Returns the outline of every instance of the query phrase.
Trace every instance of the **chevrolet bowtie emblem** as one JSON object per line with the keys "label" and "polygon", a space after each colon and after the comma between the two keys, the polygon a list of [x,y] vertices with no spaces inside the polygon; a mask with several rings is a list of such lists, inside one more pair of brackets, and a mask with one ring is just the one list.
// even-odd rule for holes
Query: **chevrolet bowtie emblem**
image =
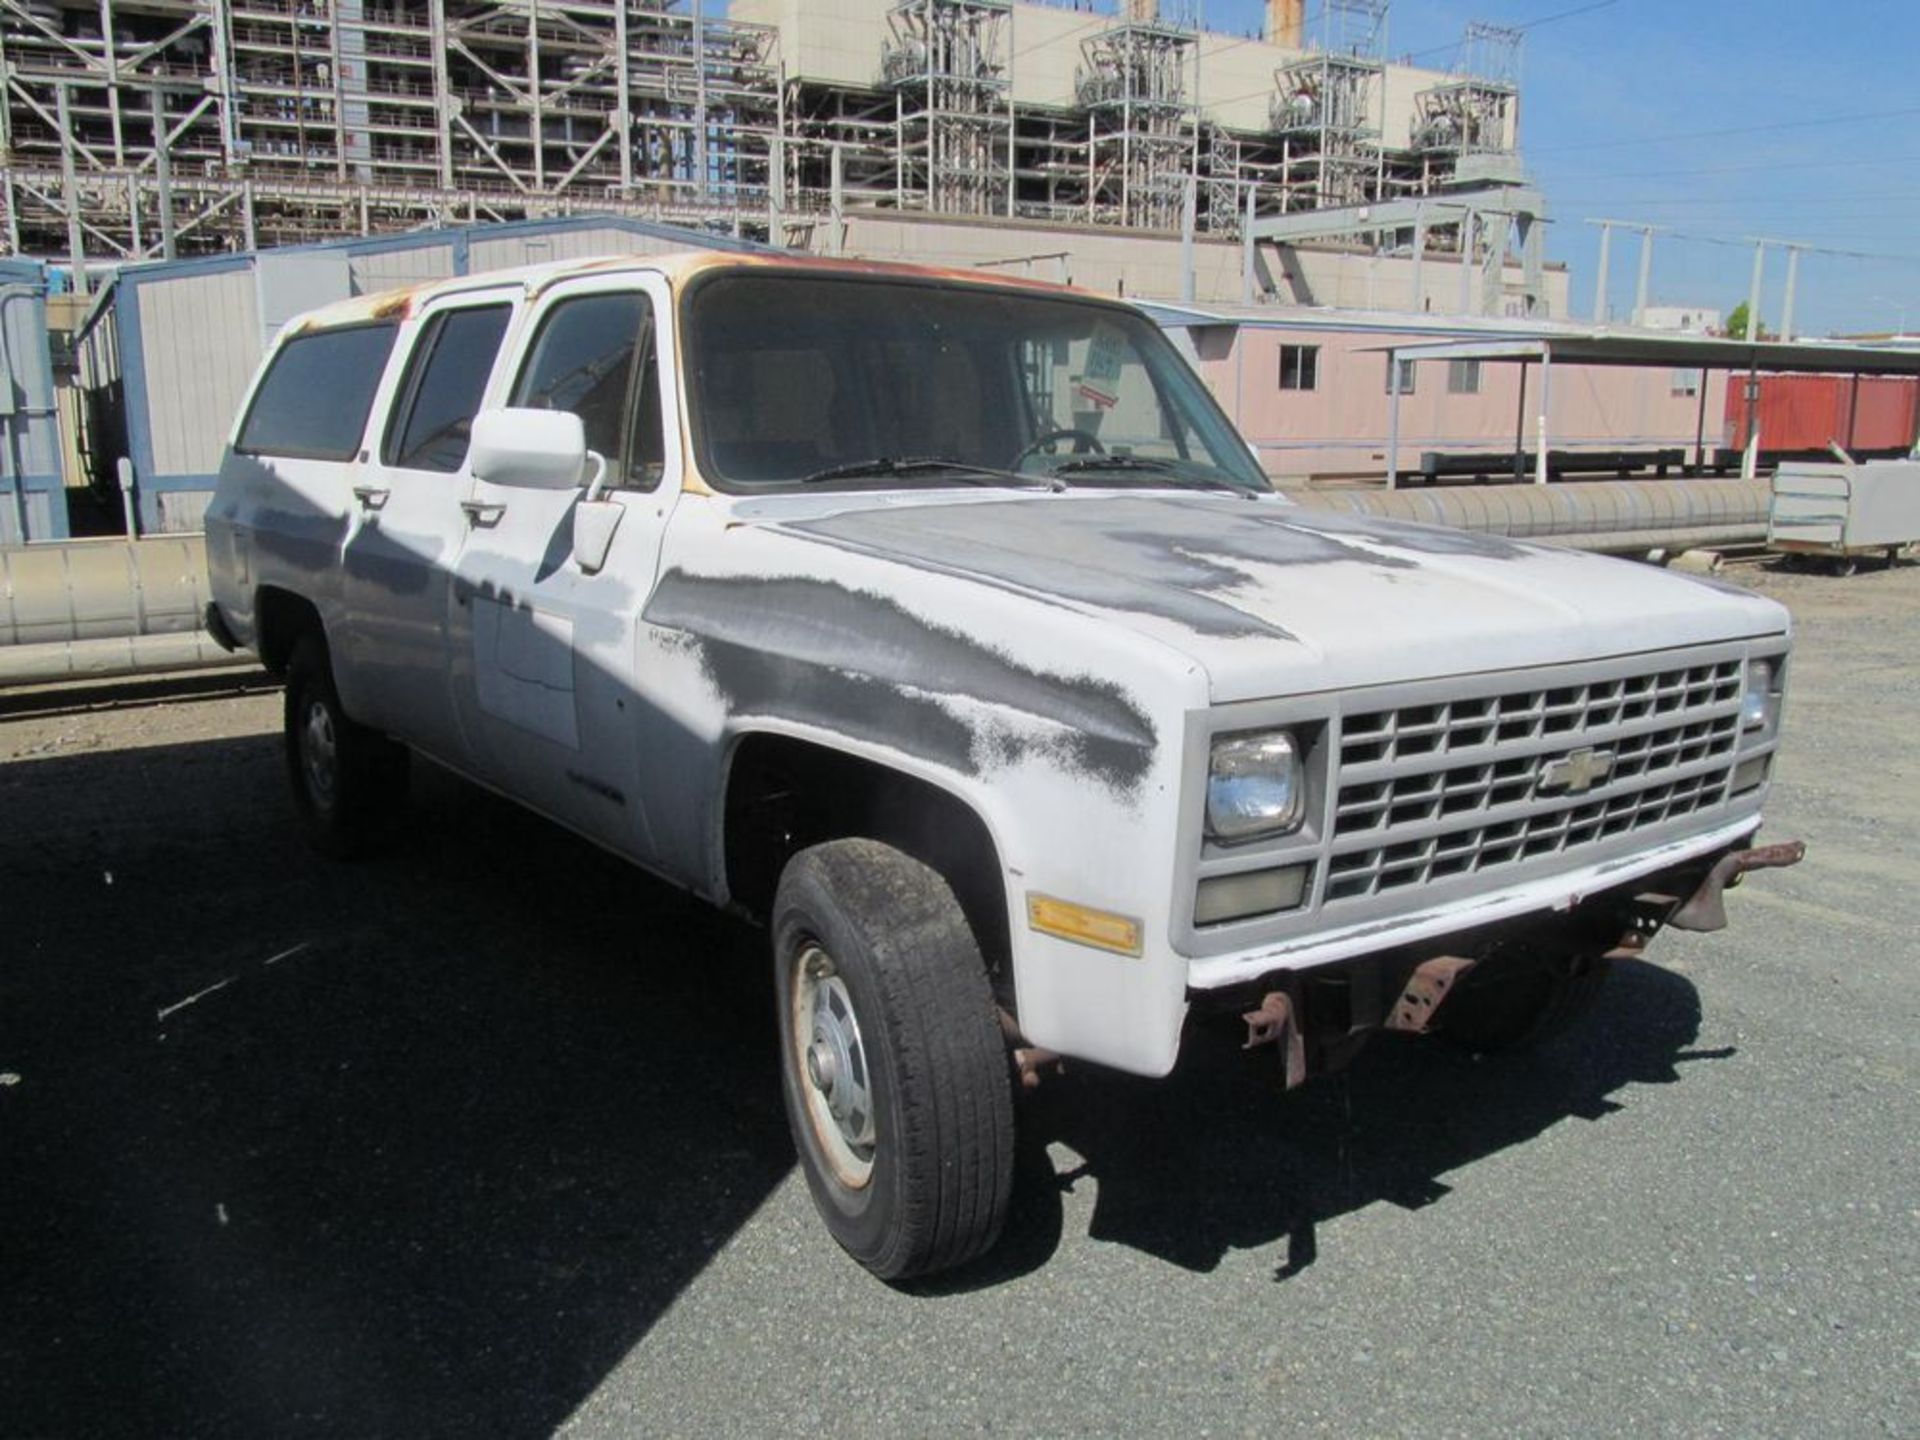
{"label": "chevrolet bowtie emblem", "polygon": [[1543,766],[1536,789],[1543,792],[1563,790],[1571,794],[1583,793],[1608,777],[1614,764],[1614,755],[1610,752],[1584,748]]}

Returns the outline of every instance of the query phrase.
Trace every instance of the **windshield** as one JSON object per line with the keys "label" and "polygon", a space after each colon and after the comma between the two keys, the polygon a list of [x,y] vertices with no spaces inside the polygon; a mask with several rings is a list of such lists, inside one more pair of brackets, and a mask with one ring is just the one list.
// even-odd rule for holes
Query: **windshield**
{"label": "windshield", "polygon": [[750,273],[717,275],[694,288],[686,315],[693,429],[702,471],[724,489],[796,484],[899,487],[971,484],[1269,488],[1264,477],[1205,389],[1154,325],[1133,312],[1095,302],[929,283]]}

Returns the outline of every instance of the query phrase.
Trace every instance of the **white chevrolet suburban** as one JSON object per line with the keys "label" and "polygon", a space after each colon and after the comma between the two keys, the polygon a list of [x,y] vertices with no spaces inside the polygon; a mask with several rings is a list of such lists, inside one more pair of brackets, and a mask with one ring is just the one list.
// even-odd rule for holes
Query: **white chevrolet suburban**
{"label": "white chevrolet suburban", "polygon": [[1789,639],[1786,612],[1743,591],[1606,559],[1439,529],[1305,513],[1274,492],[1205,388],[1155,326],[1127,306],[1062,289],[939,271],[774,257],[705,255],[581,263],[483,275],[345,302],[294,320],[274,344],[237,420],[207,520],[212,632],[284,675],[287,759],[299,816],[323,852],[359,850],[402,798],[413,750],[497,790],[664,877],[769,924],[787,1109],[804,1170],[830,1231],[864,1266],[889,1279],[954,1266],[993,1244],[1009,1201],[1015,1094],[1066,1056],[1149,1076],[1170,1071],[1194,1011],[1238,1011],[1290,1085],[1342,1063],[1374,1031],[1434,1031],[1480,1049],[1522,1042],[1565,1020],[1663,925],[1718,929],[1723,889],[1745,870],[1797,860],[1798,845],[1752,849],[1776,745]]}

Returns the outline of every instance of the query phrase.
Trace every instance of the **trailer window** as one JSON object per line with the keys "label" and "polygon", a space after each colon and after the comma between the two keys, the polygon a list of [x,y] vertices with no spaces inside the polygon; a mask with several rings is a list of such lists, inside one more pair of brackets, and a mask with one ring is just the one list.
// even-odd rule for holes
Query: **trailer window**
{"label": "trailer window", "polygon": [[396,327],[388,323],[325,330],[292,338],[278,349],[244,419],[235,449],[241,453],[342,461],[353,459],[358,449],[371,406],[395,339]]}
{"label": "trailer window", "polygon": [[1279,388],[1283,390],[1312,391],[1317,389],[1318,346],[1282,344],[1280,348]]}

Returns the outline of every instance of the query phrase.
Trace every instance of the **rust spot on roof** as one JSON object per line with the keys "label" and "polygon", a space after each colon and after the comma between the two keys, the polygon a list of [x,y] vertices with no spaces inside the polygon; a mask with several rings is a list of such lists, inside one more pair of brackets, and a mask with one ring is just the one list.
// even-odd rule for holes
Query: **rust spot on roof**
{"label": "rust spot on roof", "polygon": [[1021,289],[1054,294],[1087,292],[1046,280],[954,266],[927,266],[895,262],[772,252],[682,251],[656,255],[620,254],[418,282],[399,289],[340,301],[295,318],[289,334],[372,321],[406,320],[439,295],[520,283],[530,298],[569,278],[628,270],[655,270],[677,283],[708,270],[780,271],[856,277],[921,279],[934,282]]}
{"label": "rust spot on roof", "polygon": [[421,287],[415,286],[380,294],[372,298],[370,317],[377,320],[390,319],[404,319],[410,312],[412,300]]}

